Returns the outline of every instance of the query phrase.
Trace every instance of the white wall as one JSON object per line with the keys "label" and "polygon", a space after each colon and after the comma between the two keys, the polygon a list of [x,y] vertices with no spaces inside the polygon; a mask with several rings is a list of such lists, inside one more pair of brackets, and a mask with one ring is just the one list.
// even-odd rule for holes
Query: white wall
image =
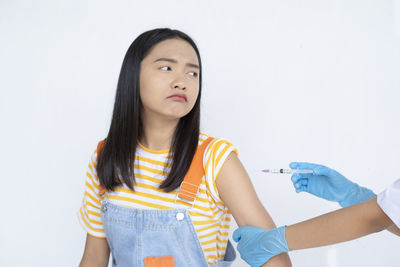
{"label": "white wall", "polygon": [[[197,40],[204,64],[204,80],[202,110],[202,129],[214,136],[228,138],[236,146],[261,199],[278,225],[294,223],[333,210],[339,206],[305,194],[295,194],[289,176],[266,176],[257,171],[262,168],[287,166],[289,162],[301,160],[321,163],[337,169],[348,177],[379,192],[400,175],[400,125],[398,118],[400,111],[400,5],[399,1],[332,0],[277,1],[142,1],[45,1],[1,0],[0,5],[0,53],[1,179],[0,266],[73,266],[78,264],[83,250],[85,234],[75,217],[82,198],[85,174],[90,155],[99,140],[105,136],[109,126],[117,79],[123,57],[130,43],[142,32],[157,27],[173,27],[184,31]],[[359,240],[334,246],[290,253],[294,266],[336,267],[351,266],[398,266],[397,254],[400,239],[383,232]],[[246,266],[240,259],[233,266]]]}

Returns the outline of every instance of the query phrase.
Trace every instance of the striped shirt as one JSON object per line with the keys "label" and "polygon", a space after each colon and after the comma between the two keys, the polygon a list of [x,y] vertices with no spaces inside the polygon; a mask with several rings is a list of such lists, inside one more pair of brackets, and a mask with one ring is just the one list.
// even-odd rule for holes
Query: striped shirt
{"label": "striped shirt", "polygon": [[[215,138],[207,147],[203,157],[204,175],[193,208],[189,212],[208,263],[213,265],[219,260],[223,260],[227,244],[231,219],[231,214],[220,198],[215,182],[225,160],[232,151],[239,154],[232,144],[225,139]],[[156,151],[146,148],[139,143],[136,152],[134,166],[135,179],[134,192],[124,184],[105,194],[107,201],[117,205],[139,209],[170,209],[177,208],[174,204],[178,188],[168,193],[159,189],[159,186],[168,175],[171,165],[168,161],[173,155],[169,150]],[[78,212],[78,218],[83,228],[91,235],[96,237],[105,238],[104,228],[100,216],[101,199],[98,195],[100,189],[99,180],[96,173],[97,151],[95,150],[92,155],[86,175],[85,190],[81,208]],[[210,136],[201,133],[199,137],[199,146]],[[176,204],[191,207],[190,203],[178,200]]]}

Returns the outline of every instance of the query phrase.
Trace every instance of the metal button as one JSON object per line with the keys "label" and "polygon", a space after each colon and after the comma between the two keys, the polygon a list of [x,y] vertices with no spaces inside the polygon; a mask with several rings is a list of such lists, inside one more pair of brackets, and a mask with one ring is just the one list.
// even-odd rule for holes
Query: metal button
{"label": "metal button", "polygon": [[101,209],[104,213],[107,209],[107,208],[104,204]]}
{"label": "metal button", "polygon": [[183,213],[180,212],[176,214],[176,219],[179,221],[183,220],[184,218],[185,217]]}

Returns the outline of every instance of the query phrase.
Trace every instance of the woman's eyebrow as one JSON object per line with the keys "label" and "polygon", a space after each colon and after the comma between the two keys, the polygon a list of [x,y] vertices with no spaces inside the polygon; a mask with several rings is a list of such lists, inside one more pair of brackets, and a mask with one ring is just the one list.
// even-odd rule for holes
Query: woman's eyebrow
{"label": "woman's eyebrow", "polygon": [[[177,60],[169,58],[161,58],[157,59],[153,62],[165,61],[173,63],[177,63]],[[191,63],[187,63],[186,66],[187,66],[199,69],[199,66],[195,64]]]}

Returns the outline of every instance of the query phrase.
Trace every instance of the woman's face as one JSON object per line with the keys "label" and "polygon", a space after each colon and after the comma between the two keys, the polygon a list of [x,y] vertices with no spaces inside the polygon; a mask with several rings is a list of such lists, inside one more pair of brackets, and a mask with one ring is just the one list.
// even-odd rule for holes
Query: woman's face
{"label": "woman's face", "polygon": [[156,44],[148,55],[141,61],[140,82],[140,95],[143,111],[146,116],[159,115],[168,119],[178,119],[189,113],[195,104],[199,91],[199,64],[196,52],[188,42],[178,39],[169,39]]}

